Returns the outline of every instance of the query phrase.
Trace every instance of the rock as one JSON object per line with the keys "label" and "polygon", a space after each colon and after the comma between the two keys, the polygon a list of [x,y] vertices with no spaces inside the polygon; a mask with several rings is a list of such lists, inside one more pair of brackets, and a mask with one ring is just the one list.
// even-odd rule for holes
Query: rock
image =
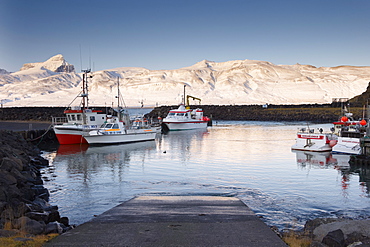
{"label": "rock", "polygon": [[329,223],[336,222],[344,220],[345,219],[331,218],[315,218],[317,219],[309,220],[305,223],[304,230],[305,232],[309,232],[312,233],[314,229],[323,224],[327,224]]}
{"label": "rock", "polygon": [[40,198],[36,198],[33,202],[33,204],[37,205],[39,207],[44,210],[45,210],[51,207],[51,205],[44,199]]}
{"label": "rock", "polygon": [[27,212],[25,216],[29,217],[31,219],[38,221],[48,222],[49,214],[45,212],[39,213],[41,212]]}
{"label": "rock", "polygon": [[20,159],[18,159],[14,157],[5,157],[2,159],[1,168],[1,169],[6,171],[10,171],[14,168],[20,171],[23,169],[23,165]]}
{"label": "rock", "polygon": [[[49,213],[47,221],[50,222],[58,221],[59,222],[64,224],[65,223],[61,221],[61,219],[60,215],[58,211],[53,211]],[[68,225],[67,223],[66,225]]]}
{"label": "rock", "polygon": [[43,233],[45,228],[45,223],[30,219],[32,220],[29,221],[20,228],[21,231],[32,234],[38,235]]}
{"label": "rock", "polygon": [[340,229],[342,230],[346,238],[352,233],[356,232],[361,233],[364,237],[369,238],[370,238],[370,221],[369,219],[365,220],[353,220],[345,219],[347,220],[343,220],[336,222],[329,223],[327,224],[323,224],[317,227],[313,232],[314,236],[314,240],[318,241],[322,241],[323,238],[330,232]]}
{"label": "rock", "polygon": [[48,201],[50,195],[48,190],[44,187],[41,185],[35,185],[30,188],[35,192],[35,193],[38,197],[44,199],[46,201]]}
{"label": "rock", "polygon": [[65,225],[65,226],[69,226],[69,218],[67,217],[61,217],[59,222]]}
{"label": "rock", "polygon": [[47,224],[44,231],[44,234],[56,233],[60,234],[63,233],[63,228],[60,223],[56,222],[51,222]]}
{"label": "rock", "polygon": [[15,185],[17,184],[17,180],[9,171],[1,170],[0,171],[0,184],[5,185]]}
{"label": "rock", "polygon": [[9,237],[14,236],[18,234],[18,231],[14,230],[8,230],[0,229],[0,237]]}
{"label": "rock", "polygon": [[345,246],[345,242],[344,235],[343,231],[339,229],[336,230],[331,232],[330,232],[323,238],[322,243],[323,243],[330,247],[343,247]]}
{"label": "rock", "polygon": [[310,245],[310,247],[327,247],[327,245],[317,241],[312,241]]}

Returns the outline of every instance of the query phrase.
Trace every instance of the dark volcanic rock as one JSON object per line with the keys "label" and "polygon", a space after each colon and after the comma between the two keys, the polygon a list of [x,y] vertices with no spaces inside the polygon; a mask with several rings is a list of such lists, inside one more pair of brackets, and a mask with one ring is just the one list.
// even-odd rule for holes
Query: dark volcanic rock
{"label": "dark volcanic rock", "polygon": [[[332,104],[316,105],[318,104],[310,105],[269,105],[266,107],[259,105],[213,105],[191,106],[192,109],[198,107],[203,109],[204,115],[209,117],[215,121],[220,120],[229,120],[252,121],[277,121],[282,122],[303,121],[315,123],[327,123],[337,121],[341,113],[341,108],[339,104]],[[160,106],[162,107],[157,107],[147,115],[150,118],[155,119],[159,117],[164,118],[168,114],[169,110],[178,108],[178,106]],[[357,109],[353,113],[355,118],[361,117],[361,112],[360,114]]]}
{"label": "dark volcanic rock", "polygon": [[[43,183],[39,169],[48,165],[48,161],[42,158],[39,154],[40,151],[34,146],[26,141],[20,134],[9,131],[0,131],[0,225],[0,229],[5,227],[8,229],[10,227],[24,231],[33,234],[43,234],[47,224],[52,221],[57,221],[62,220],[56,206],[52,206],[48,203],[49,193],[47,189],[42,185]],[[69,221],[63,220],[64,223]]]}

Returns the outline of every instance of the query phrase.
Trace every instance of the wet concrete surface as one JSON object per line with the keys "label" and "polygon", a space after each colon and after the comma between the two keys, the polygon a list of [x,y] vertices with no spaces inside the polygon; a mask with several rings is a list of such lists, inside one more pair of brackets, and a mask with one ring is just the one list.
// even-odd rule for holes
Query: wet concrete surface
{"label": "wet concrete surface", "polygon": [[238,198],[215,196],[140,196],[121,204],[97,217],[55,238],[43,246],[248,246],[252,247],[271,246],[288,246]]}

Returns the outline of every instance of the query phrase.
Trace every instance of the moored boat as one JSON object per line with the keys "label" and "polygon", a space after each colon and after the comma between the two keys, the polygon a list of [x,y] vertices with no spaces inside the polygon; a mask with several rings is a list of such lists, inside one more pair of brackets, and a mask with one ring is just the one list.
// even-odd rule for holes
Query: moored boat
{"label": "moored boat", "polygon": [[64,111],[65,117],[53,117],[53,123],[52,123],[55,134],[58,140],[59,144],[73,144],[88,143],[83,136],[83,132],[90,131],[97,128],[106,121],[106,114],[102,113],[102,111],[89,108],[88,101],[87,78],[92,76],[89,76],[90,70],[84,70],[83,77],[83,87],[81,94],[78,96],[82,98],[81,106],[69,107]]}
{"label": "moored boat", "polygon": [[184,87],[184,103],[179,105],[178,109],[174,109],[170,110],[167,116],[163,119],[162,123],[162,127],[167,130],[173,131],[178,130],[204,129],[207,128],[208,123],[211,119],[203,115],[203,111],[201,108],[191,109],[190,110],[189,99],[190,98],[200,101],[200,99],[189,95],[186,96],[186,104],[185,101],[185,85]]}
{"label": "moored boat", "polygon": [[337,144],[333,147],[332,151],[333,153],[348,154],[354,154],[356,155],[361,153],[360,139],[366,135],[366,129],[365,127],[367,124],[366,120],[362,119],[361,121],[353,121],[351,113],[347,113],[342,117],[338,121],[333,123],[335,131],[334,133],[338,135],[338,140]]}
{"label": "moored boat", "polygon": [[297,132],[296,143],[290,148],[293,150],[307,151],[316,152],[327,152],[332,150],[332,147],[336,145],[337,139],[337,135],[336,135],[332,133],[323,133],[323,129],[319,129],[317,133],[315,133],[314,129],[310,129],[302,128]]}
{"label": "moored boat", "polygon": [[175,130],[183,130],[198,129],[207,128],[207,123],[208,125],[209,118],[203,116],[203,111],[199,108],[191,110],[190,109],[186,109],[184,105],[182,104],[181,104],[178,109],[170,110],[166,118],[163,119],[163,123],[162,124],[170,130],[174,131]]}
{"label": "moored boat", "polygon": [[107,116],[106,122],[102,124],[98,129],[87,132],[84,132],[84,137],[89,144],[94,144],[98,145],[111,144],[127,143],[147,141],[155,139],[157,132],[157,128],[151,126],[147,119],[143,117],[137,117],[134,119],[130,119],[128,112],[124,109],[119,106],[125,103],[124,102],[120,93],[119,84],[119,77],[118,80],[118,94],[116,97],[118,101],[116,112],[117,112],[117,116]]}
{"label": "moored boat", "polygon": [[156,128],[149,125],[145,118],[137,119],[131,123],[127,114],[122,115],[121,113],[118,117],[108,117],[107,122],[103,124],[100,128],[96,129],[84,134],[86,141],[90,144],[99,144],[97,145],[125,143],[139,142],[153,140],[155,139],[157,132]]}

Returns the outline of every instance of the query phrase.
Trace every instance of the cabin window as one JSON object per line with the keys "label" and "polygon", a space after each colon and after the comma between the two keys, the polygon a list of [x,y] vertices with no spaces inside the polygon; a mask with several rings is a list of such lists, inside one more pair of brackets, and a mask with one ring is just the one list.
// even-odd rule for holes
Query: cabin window
{"label": "cabin window", "polygon": [[95,120],[95,116],[90,116],[90,121],[94,122]]}
{"label": "cabin window", "polygon": [[118,129],[118,127],[119,129],[118,124],[114,124],[112,128],[114,129]]}
{"label": "cabin window", "polygon": [[67,115],[68,119],[68,121],[72,121],[71,118],[71,116],[69,115]]}
{"label": "cabin window", "polygon": [[169,113],[169,116],[175,116],[175,113]]}
{"label": "cabin window", "polygon": [[81,114],[77,114],[77,121],[81,121]]}
{"label": "cabin window", "polygon": [[113,124],[106,124],[105,128],[111,128]]}
{"label": "cabin window", "polygon": [[75,115],[71,115],[72,121],[76,121]]}

